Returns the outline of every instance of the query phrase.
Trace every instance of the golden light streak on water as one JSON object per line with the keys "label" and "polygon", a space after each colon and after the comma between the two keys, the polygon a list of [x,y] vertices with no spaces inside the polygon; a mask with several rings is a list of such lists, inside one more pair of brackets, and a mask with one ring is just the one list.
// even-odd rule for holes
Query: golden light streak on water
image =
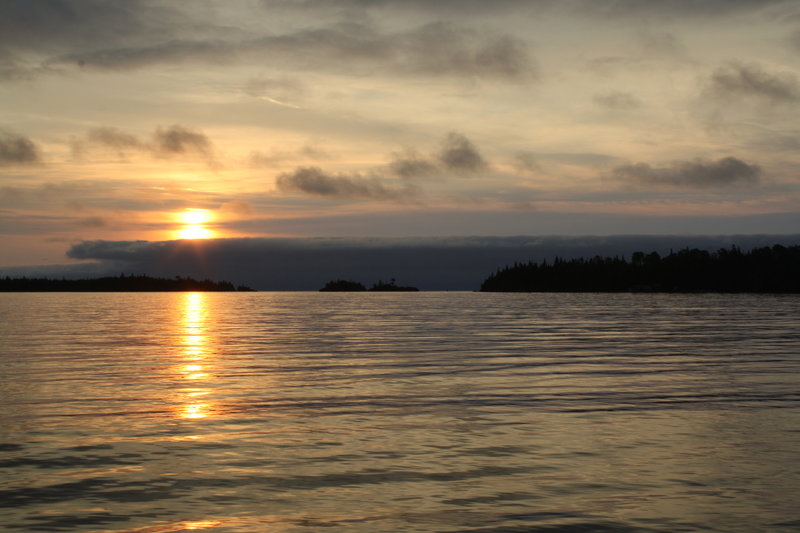
{"label": "golden light streak on water", "polygon": [[[190,292],[183,295],[180,318],[176,326],[182,335],[182,351],[181,355],[185,363],[177,368],[178,377],[183,380],[203,381],[213,379],[213,374],[209,372],[209,363],[201,364],[197,361],[205,361],[209,358],[207,329],[209,320],[209,309],[205,293],[199,292]],[[180,388],[180,398],[181,406],[177,411],[178,417],[185,419],[200,419],[207,418],[211,412],[211,404],[207,402],[200,403],[196,401],[198,396],[210,396],[211,389],[204,387]]]}

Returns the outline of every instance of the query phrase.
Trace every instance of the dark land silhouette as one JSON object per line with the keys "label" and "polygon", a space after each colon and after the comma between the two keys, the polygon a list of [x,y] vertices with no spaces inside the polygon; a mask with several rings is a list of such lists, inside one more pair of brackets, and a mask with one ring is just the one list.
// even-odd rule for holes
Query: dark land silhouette
{"label": "dark land silhouette", "polygon": [[320,292],[361,292],[365,291],[380,292],[415,292],[419,290],[418,288],[409,286],[397,286],[395,278],[388,282],[384,282],[380,280],[372,285],[369,289],[359,282],[339,279],[334,281],[329,281],[324,287],[320,289]]}
{"label": "dark land silhouette", "polygon": [[333,280],[328,282],[323,288],[319,289],[320,292],[362,292],[367,290],[365,286],[359,282],[339,279],[340,280]]}
{"label": "dark land silhouette", "polygon": [[116,277],[105,277],[93,279],[9,278],[0,278],[0,292],[171,292],[194,291],[254,291],[250,288],[242,285],[237,286],[227,281],[215,282],[207,279],[199,281],[188,277],[162,278],[156,278],[142,275],[136,276],[132,275],[128,276],[122,275]]}
{"label": "dark land silhouette", "polygon": [[703,250],[687,248],[662,257],[657,253],[634,252],[629,262],[620,257],[594,257],[567,260],[556,258],[551,262],[516,264],[501,269],[482,282],[480,290],[486,292],[659,292],[800,293],[800,247],[775,245],[743,252],[738,248],[722,249],[712,253]]}

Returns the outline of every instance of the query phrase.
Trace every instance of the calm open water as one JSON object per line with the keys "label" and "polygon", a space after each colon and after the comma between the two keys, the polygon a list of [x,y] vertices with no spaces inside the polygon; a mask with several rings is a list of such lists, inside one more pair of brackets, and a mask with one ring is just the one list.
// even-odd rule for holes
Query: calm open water
{"label": "calm open water", "polygon": [[800,531],[800,298],[796,296],[419,293],[155,293],[123,294],[0,294],[0,531],[175,532],[179,531],[306,532],[758,532]]}

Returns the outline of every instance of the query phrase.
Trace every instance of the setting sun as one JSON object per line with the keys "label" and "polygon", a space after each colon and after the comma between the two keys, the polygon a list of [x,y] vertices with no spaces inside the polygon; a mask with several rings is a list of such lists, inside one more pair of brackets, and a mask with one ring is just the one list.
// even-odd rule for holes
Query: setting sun
{"label": "setting sun", "polygon": [[206,225],[214,219],[213,214],[210,210],[204,209],[187,209],[184,211],[176,214],[176,219],[184,226],[176,231],[177,238],[190,240],[197,239],[207,239],[215,237],[215,232]]}
{"label": "setting sun", "polygon": [[178,239],[206,239],[211,238],[215,235],[213,231],[203,226],[187,226],[177,231]]}
{"label": "setting sun", "polygon": [[184,223],[188,225],[202,225],[212,220],[212,214],[209,210],[203,209],[187,209],[187,210],[179,214],[179,219]]}

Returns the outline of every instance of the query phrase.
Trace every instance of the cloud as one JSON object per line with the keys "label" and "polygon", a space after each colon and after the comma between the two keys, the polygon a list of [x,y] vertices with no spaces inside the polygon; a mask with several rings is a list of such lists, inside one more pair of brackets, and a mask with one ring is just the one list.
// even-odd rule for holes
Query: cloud
{"label": "cloud", "polygon": [[211,157],[212,144],[206,135],[200,132],[178,125],[173,125],[166,128],[159,127],[156,131],[153,137],[155,153],[162,155],[168,156],[193,152],[200,154],[207,157]]}
{"label": "cloud", "polygon": [[389,166],[391,171],[396,175],[404,179],[410,179],[430,177],[440,173],[440,169],[436,163],[430,160],[415,150],[411,149],[406,150],[392,154],[393,158]]}
{"label": "cloud", "polygon": [[83,139],[72,138],[71,143],[73,155],[81,158],[90,147],[97,147],[110,150],[116,153],[117,157],[124,158],[127,152],[131,150],[147,150],[146,145],[135,136],[112,127],[101,127],[88,130]]}
{"label": "cloud", "polygon": [[127,0],[123,2],[112,2],[100,0],[5,0],[0,3],[0,46],[30,49],[48,49],[67,46],[85,46],[105,42],[114,42],[166,27],[176,19],[167,7],[154,5],[146,0]]}
{"label": "cloud", "polygon": [[668,167],[652,167],[645,163],[639,163],[619,166],[614,171],[614,175],[618,178],[637,181],[655,185],[680,186],[686,186],[696,188],[706,188],[736,185],[754,185],[760,180],[762,173],[759,167],[732,157],[726,157],[714,162],[697,160],[689,162],[678,162]]}
{"label": "cloud", "polygon": [[279,174],[276,183],[278,188],[283,191],[296,191],[316,196],[350,198],[367,198],[383,200],[393,200],[406,199],[412,195],[412,190],[408,188],[399,189],[385,187],[378,178],[373,176],[367,177],[357,174],[329,174],[317,167],[299,167],[293,172]]}
{"label": "cloud", "polygon": [[721,98],[726,99],[753,98],[773,104],[794,103],[800,101],[800,86],[795,76],[789,73],[769,73],[760,66],[756,64],[731,63],[714,71],[710,78],[707,90],[709,96],[715,99]]}
{"label": "cloud", "polygon": [[444,141],[438,157],[441,162],[448,170],[472,173],[484,170],[489,166],[472,142],[463,135],[456,132],[450,132]]}
{"label": "cloud", "polygon": [[[477,172],[488,168],[488,164],[471,141],[461,134],[451,131],[443,141],[441,150],[429,158],[412,148],[407,148],[399,152],[392,153],[388,167],[388,172],[404,181],[405,185],[393,187],[386,186],[380,176],[387,171],[386,167],[373,169],[368,175],[357,173],[329,173],[316,166],[299,166],[292,172],[284,172],[277,177],[276,184],[279,190],[288,192],[292,191],[324,197],[357,198],[367,198],[383,200],[406,200],[417,195],[421,190],[410,181],[442,175],[449,171],[461,174]],[[271,166],[283,160],[295,158],[293,153],[275,153],[268,155],[254,151],[251,155],[251,163],[256,166]],[[328,155],[308,145],[296,153],[310,159]]]}
{"label": "cloud", "polygon": [[528,54],[526,45],[521,40],[505,35],[486,34],[443,22],[434,22],[407,33],[395,36],[394,46],[402,58],[401,62],[407,70],[429,74],[448,74],[480,78],[494,78],[512,80],[532,79],[537,73],[536,65]]}
{"label": "cloud", "polygon": [[41,161],[39,150],[35,143],[26,137],[0,131],[0,165],[18,165],[35,164]]}
{"label": "cloud", "polygon": [[641,107],[641,102],[633,94],[625,92],[614,91],[595,95],[593,99],[596,105],[612,110],[623,111],[635,109]]}
{"label": "cloud", "polygon": [[448,171],[461,174],[477,172],[488,169],[488,164],[474,144],[465,135],[455,132],[449,132],[443,140],[439,152],[429,158],[412,148],[407,148],[400,152],[393,153],[389,168],[392,173],[404,179],[415,179],[436,176]]}
{"label": "cloud", "polygon": [[[63,55],[54,61],[61,64],[78,64],[84,67],[107,70],[133,69],[161,63],[210,62],[220,65],[233,64],[245,58],[255,59],[270,65],[299,70],[322,70],[366,74],[378,71],[390,75],[448,76],[513,81],[523,81],[536,78],[537,66],[524,41],[511,36],[467,28],[444,22],[428,23],[413,29],[383,34],[368,24],[350,22],[234,41],[214,39],[202,40],[173,39],[146,46],[107,48]],[[249,87],[251,94],[285,93],[290,89],[285,80],[266,80]]]}
{"label": "cloud", "polygon": [[213,143],[203,132],[180,125],[172,125],[167,127],[158,127],[149,139],[144,140],[135,135],[113,127],[99,127],[88,130],[85,136],[71,141],[73,153],[77,156],[83,156],[89,149],[96,148],[110,150],[116,153],[117,157],[124,157],[128,152],[135,151],[147,153],[155,157],[164,158],[194,154],[202,157],[211,165],[215,165]]}

